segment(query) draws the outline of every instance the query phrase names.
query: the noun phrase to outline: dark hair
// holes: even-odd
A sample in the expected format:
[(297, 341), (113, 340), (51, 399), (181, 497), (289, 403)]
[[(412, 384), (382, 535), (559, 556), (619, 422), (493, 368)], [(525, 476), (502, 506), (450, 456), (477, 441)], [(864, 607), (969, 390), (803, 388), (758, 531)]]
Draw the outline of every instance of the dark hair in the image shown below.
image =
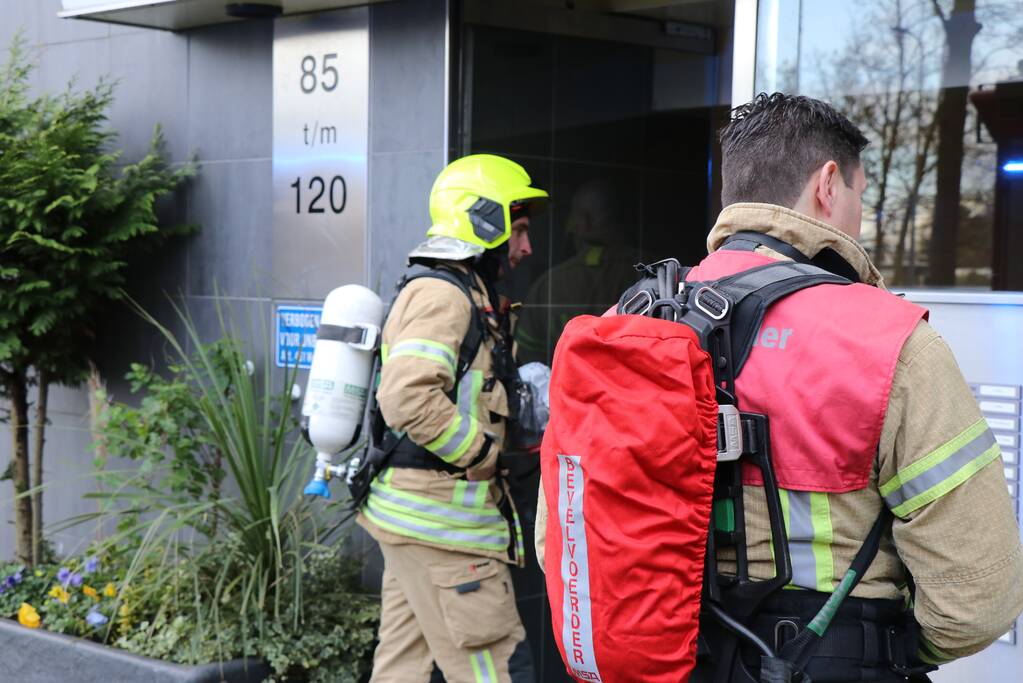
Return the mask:
[(731, 120), (719, 133), (722, 150), (722, 206), (740, 202), (770, 203), (792, 208), (798, 199), (811, 174), (830, 160), (836, 161), (846, 185), (851, 187), (861, 152), (869, 142), (853, 123), (827, 103), (812, 98), (775, 93), (768, 95), (762, 92), (750, 102), (732, 110)]

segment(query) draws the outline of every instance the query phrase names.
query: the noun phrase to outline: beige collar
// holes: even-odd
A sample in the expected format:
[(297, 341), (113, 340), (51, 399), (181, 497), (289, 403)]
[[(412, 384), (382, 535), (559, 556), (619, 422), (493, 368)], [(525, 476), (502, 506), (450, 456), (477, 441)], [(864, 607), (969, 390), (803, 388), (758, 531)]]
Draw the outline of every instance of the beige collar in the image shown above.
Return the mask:
[(790, 209), (776, 205), (759, 203), (738, 203), (727, 206), (720, 214), (707, 239), (708, 252), (714, 252), (726, 238), (737, 232), (748, 231), (763, 233), (784, 241), (812, 258), (825, 248), (832, 248), (855, 269), (863, 283), (885, 289), (882, 275), (872, 263), (862, 246), (849, 236), (826, 224)]

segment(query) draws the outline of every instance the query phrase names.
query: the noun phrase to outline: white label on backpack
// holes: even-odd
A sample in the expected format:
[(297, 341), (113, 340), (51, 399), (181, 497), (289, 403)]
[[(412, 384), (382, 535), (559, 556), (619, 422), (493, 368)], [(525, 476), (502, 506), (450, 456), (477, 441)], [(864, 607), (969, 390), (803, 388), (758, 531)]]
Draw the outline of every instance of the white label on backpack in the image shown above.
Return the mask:
[(558, 510), (563, 542), (561, 561), (561, 572), (564, 589), (563, 602), (563, 643), (568, 664), (574, 677), (582, 681), (603, 682), (597, 668), (593, 647), (588, 559), (583, 511), (584, 475), (579, 456), (559, 454), (559, 493)]

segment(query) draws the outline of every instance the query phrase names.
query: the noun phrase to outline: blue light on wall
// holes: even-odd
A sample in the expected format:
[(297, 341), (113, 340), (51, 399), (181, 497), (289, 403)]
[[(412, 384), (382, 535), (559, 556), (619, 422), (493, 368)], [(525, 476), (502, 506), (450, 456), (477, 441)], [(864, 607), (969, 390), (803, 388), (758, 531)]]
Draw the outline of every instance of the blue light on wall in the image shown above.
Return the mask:
[(1007, 173), (1011, 173), (1014, 174), (1019, 173), (1023, 173), (1023, 160), (1010, 160), (1003, 165), (1002, 170)]

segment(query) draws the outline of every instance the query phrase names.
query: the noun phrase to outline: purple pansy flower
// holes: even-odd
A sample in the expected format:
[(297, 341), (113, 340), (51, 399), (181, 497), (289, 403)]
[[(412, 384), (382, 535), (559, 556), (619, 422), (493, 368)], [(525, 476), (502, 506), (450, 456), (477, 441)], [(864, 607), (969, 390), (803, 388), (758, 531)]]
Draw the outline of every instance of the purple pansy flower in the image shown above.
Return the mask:
[(66, 587), (71, 576), (71, 571), (66, 567), (61, 567), (56, 575), (57, 581)]
[(76, 588), (81, 586), (83, 582), (83, 576), (79, 573), (75, 572), (70, 575), (69, 579), (69, 583)]
[(93, 556), (88, 558), (85, 564), (85, 574), (91, 574), (96, 572), (99, 566), (99, 557)]
[(108, 618), (97, 610), (94, 609), (89, 611), (86, 617), (86, 620), (89, 625), (93, 627), (98, 627), (108, 623)]

